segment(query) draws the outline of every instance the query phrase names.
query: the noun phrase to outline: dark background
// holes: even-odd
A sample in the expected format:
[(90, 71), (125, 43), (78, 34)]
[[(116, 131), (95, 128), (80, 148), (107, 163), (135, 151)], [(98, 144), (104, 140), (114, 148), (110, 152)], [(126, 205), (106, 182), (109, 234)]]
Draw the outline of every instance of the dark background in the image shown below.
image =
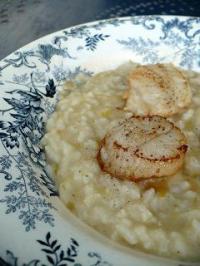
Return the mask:
[(103, 19), (121, 16), (142, 15), (152, 15), (156, 14), (167, 15), (173, 15), (200, 16), (200, 0), (128, 0), (48, 0), (0, 0), (0, 32), (1, 36), (0, 45), (0, 59), (4, 58), (5, 56), (24, 45), (40, 37), (53, 32), (70, 26), (95, 20)]

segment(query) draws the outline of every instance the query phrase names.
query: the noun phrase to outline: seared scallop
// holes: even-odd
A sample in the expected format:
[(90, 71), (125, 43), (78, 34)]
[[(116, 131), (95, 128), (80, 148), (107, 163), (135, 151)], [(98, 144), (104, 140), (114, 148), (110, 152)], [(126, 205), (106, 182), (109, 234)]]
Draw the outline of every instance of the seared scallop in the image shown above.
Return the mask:
[(103, 171), (105, 171), (112, 175), (121, 179), (127, 179), (136, 181), (138, 180), (155, 177), (169, 176), (175, 174), (180, 169), (183, 164), (185, 154), (187, 150), (186, 139), (184, 135), (179, 128), (176, 127), (173, 123), (168, 121), (166, 118), (158, 116), (148, 116), (144, 117), (138, 116), (133, 116), (122, 121), (116, 126), (109, 131), (101, 142), (99, 152), (97, 157), (99, 164)]
[(171, 64), (157, 64), (153, 65), (147, 65), (141, 66), (133, 70), (129, 77), (129, 88), (125, 95), (126, 101), (125, 110), (131, 111), (135, 115), (160, 115), (166, 117), (183, 111), (183, 109), (189, 105), (191, 101), (191, 90), (187, 79), (182, 71), (175, 67)]

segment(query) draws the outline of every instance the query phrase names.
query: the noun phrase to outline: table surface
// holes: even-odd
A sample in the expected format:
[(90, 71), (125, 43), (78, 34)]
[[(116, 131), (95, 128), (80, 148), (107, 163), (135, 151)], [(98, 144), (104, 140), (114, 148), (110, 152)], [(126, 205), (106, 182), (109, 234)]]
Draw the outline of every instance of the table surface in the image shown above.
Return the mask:
[(200, 0), (122, 0), (43, 0), (0, 0), (0, 31), (1, 35), (0, 50), (0, 60), (10, 53), (30, 42), (49, 33), (82, 23), (84, 23), (96, 20), (122, 16), (147, 15), (161, 14), (162, 15), (173, 15), (200, 16)]

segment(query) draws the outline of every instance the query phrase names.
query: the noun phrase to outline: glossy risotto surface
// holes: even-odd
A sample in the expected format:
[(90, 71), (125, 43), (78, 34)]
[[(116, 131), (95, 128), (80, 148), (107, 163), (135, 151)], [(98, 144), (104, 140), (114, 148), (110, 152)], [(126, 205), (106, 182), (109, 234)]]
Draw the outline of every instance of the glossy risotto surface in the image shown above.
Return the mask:
[(158, 255), (187, 260), (200, 260), (200, 75), (193, 72), (185, 72), (189, 79), (192, 90), (192, 103), (183, 113), (168, 118), (185, 133), (188, 144), (188, 149), (183, 168), (172, 177), (158, 179), (156, 182), (140, 183), (140, 184), (129, 181), (122, 181), (102, 171), (99, 166), (97, 156), (100, 141), (105, 135), (108, 130), (117, 124), (119, 120), (130, 117), (131, 113), (123, 111), (124, 101), (123, 95), (127, 87), (127, 78), (129, 73), (136, 65), (132, 63), (127, 63), (114, 70), (100, 73), (92, 77), (79, 76), (73, 81), (67, 82), (60, 94), (60, 98), (55, 111), (47, 122), (47, 131), (43, 141), (48, 161), (60, 191), (60, 196), (65, 205), (80, 219), (111, 239), (124, 245)]

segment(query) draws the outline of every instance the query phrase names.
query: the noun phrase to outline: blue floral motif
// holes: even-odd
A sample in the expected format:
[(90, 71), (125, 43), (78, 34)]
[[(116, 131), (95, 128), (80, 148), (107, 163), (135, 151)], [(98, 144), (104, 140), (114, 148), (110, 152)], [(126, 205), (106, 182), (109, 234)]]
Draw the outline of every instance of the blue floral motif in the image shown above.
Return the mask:
[(137, 25), (142, 25), (145, 29), (150, 30), (154, 30), (158, 22), (160, 22), (162, 24), (164, 23), (164, 19), (162, 17), (158, 16), (141, 16), (137, 17), (133, 17), (131, 20), (132, 24)]
[(22, 66), (25, 66), (29, 68), (36, 68), (36, 64), (33, 62), (29, 60), (32, 58), (38, 58), (41, 62), (47, 66), (47, 70), (49, 70), (49, 65), (51, 61), (51, 58), (55, 55), (63, 57), (67, 57), (71, 59), (73, 59), (73, 58), (69, 53), (67, 48), (62, 49), (61, 47), (56, 47), (51, 44), (43, 45), (45, 44), (39, 44), (38, 47), (39, 48), (35, 51), (29, 50), (24, 52), (18, 51), (14, 53), (15, 57), (16, 58), (12, 58), (4, 59), (4, 62), (8, 63), (3, 67), (11, 66), (9, 65), (11, 65), (18, 68)]
[(12, 162), (9, 156), (8, 155), (4, 155), (0, 157), (0, 164), (2, 168), (2, 170), (9, 169), (11, 166)]
[(86, 46), (88, 50), (94, 51), (96, 48), (98, 42), (100, 41), (104, 41), (106, 37), (107, 39), (109, 36), (110, 35), (96, 34), (94, 36), (90, 36), (85, 39), (86, 42), (85, 46)]
[[(40, 72), (37, 68), (36, 71), (34, 71), (32, 76), (34, 83), (41, 84), (43, 84), (47, 82), (45, 74), (46, 74), (45, 72), (41, 71)], [(23, 80), (20, 82), (25, 83), (26, 83), (24, 79), (24, 82)], [(27, 79), (28, 80), (29, 80), (28, 76)], [(19, 81), (18, 83), (20, 83)]]
[(52, 73), (57, 82), (68, 80), (74, 79), (77, 75), (82, 74), (86, 75), (87, 76), (91, 76), (93, 73), (85, 69), (80, 67), (81, 66), (74, 67), (76, 68), (72, 70), (70, 69), (64, 69), (62, 64), (58, 66), (54, 66)]
[(82, 37), (89, 36), (90, 34), (90, 30), (88, 26), (84, 25), (83, 25), (79, 27), (74, 27), (73, 29), (73, 27), (68, 30), (63, 31), (63, 32), (68, 39), (69, 37), (82, 39)]
[(11, 66), (16, 67), (18, 68), (24, 65), (25, 66), (29, 68), (36, 68), (36, 64), (32, 62), (29, 61), (28, 58), (34, 56), (34, 52), (33, 51), (29, 51), (23, 52), (18, 51), (13, 54), (17, 57), (10, 59), (12, 58), (6, 59), (3, 61), (9, 64), (6, 66), (13, 65)]
[[(12, 158), (15, 164), (15, 166), (18, 170), (18, 174), (13, 178), (8, 179), (9, 183), (7, 183), (4, 189), (5, 192), (12, 192), (4, 197), (3, 199), (0, 199), (0, 202), (5, 203), (7, 207), (6, 214), (18, 212), (19, 214), (18, 218), (22, 221), (26, 231), (30, 231), (31, 229), (35, 229), (36, 225), (36, 221), (43, 221), (48, 224), (53, 225), (54, 220), (53, 216), (49, 211), (54, 207), (43, 197), (47, 197), (46, 192), (43, 190), (41, 185), (33, 168), (27, 159), (27, 156), (23, 153), (19, 152), (16, 156), (9, 154), (11, 159)], [(33, 196), (36, 193), (37, 197)]]
[[(190, 39), (195, 37), (196, 35), (200, 34), (200, 30), (196, 30), (193, 34), (189, 34), (189, 32), (193, 27), (194, 19), (189, 19), (186, 21), (181, 21), (177, 18), (174, 18), (167, 22), (164, 22), (163, 20), (162, 30), (164, 34), (164, 36), (160, 38), (163, 39), (167, 38), (169, 32), (173, 29), (175, 28), (180, 30), (181, 32), (185, 34), (186, 37)], [(200, 22), (200, 19), (198, 18), (196, 18), (196, 21), (197, 23)]]
[[(8, 109), (1, 110), (2, 114), (8, 112), (12, 120), (8, 121), (0, 121), (0, 139), (2, 146), (7, 154), (0, 157), (0, 173), (4, 175), (5, 180), (9, 181), (5, 186), (4, 191), (13, 193), (0, 199), (0, 202), (6, 204), (7, 207), (6, 214), (18, 212), (20, 218), (27, 232), (36, 227), (36, 221), (43, 221), (53, 226), (54, 219), (49, 210), (54, 207), (48, 202), (48, 198), (46, 193), (43, 189), (43, 185), (49, 188), (50, 195), (57, 195), (55, 186), (47, 174), (43, 169), (45, 165), (44, 156), (40, 146), (40, 141), (44, 133), (44, 117), (45, 111), (42, 105), (43, 98), (48, 97), (53, 98), (56, 92), (56, 87), (53, 79), (49, 79), (44, 92), (36, 88), (33, 79), (33, 74), (32, 72), (29, 79), (31, 86), (27, 91), (16, 89), (7, 93), (12, 96), (4, 98), (5, 102), (10, 106)], [(18, 82), (27, 83), (28, 79), (27, 75), (15, 77), (13, 78)], [(42, 174), (40, 176), (40, 182), (34, 169), (32, 164), (37, 164), (37, 167), (41, 167)], [(23, 152), (15, 152), (22, 144), (27, 149)], [(14, 179), (11, 173), (14, 166), (18, 171)]]
[(92, 35), (90, 29), (95, 28), (96, 30), (100, 30), (103, 27), (105, 27), (106, 23), (102, 22), (103, 23), (99, 22), (98, 26), (96, 25), (92, 25), (89, 27), (85, 26), (85, 25), (78, 27), (69, 29), (68, 31), (63, 31), (63, 32), (65, 36), (56, 36), (54, 39), (54, 43), (60, 47), (61, 47), (61, 41), (66, 41), (70, 39), (68, 38), (75, 38), (82, 39), (84, 36), (85, 40), (85, 44), (84, 46), (79, 46), (79, 50), (84, 48), (85, 45), (86, 50), (93, 51), (97, 48), (97, 44), (101, 41), (105, 41), (106, 38), (111, 37), (107, 34), (105, 34), (105, 35), (101, 33)]
[[(18, 259), (18, 258), (14, 256), (14, 255), (11, 251), (7, 250), (6, 253), (6, 258), (4, 259), (0, 257), (0, 265), (5, 266), (19, 266)], [(24, 263), (20, 266), (38, 266), (39, 260), (35, 259), (37, 260), (32, 260), (28, 263)]]
[[(79, 266), (83, 266), (83, 264), (81, 263), (77, 263), (78, 253), (79, 244), (76, 240), (72, 238), (70, 239), (70, 243), (66, 249), (62, 247), (58, 240), (53, 240), (50, 232), (49, 231), (46, 235), (45, 240), (37, 240), (37, 242), (42, 246), (41, 250), (46, 256), (46, 258), (47, 264), (43, 264), (39, 259), (34, 259), (27, 263), (22, 264), (22, 266), (44, 266), (48, 265), (57, 266), (66, 266), (70, 265)], [(93, 262), (90, 263), (86, 266), (113, 266), (110, 263), (102, 259), (102, 258), (98, 253), (94, 252), (89, 252), (88, 257), (92, 258)], [(0, 257), (0, 264), (3, 265), (15, 266), (19, 266), (18, 262), (18, 258), (14, 256), (12, 252), (7, 250), (6, 253), (6, 259), (4, 259)]]
[[(154, 63), (158, 62), (167, 61), (170, 57), (172, 61), (174, 58), (179, 57), (179, 63), (182, 67), (186, 67), (191, 70), (194, 66), (194, 63), (200, 65), (200, 60), (196, 60), (199, 56), (200, 52), (200, 40), (194, 37), (200, 34), (200, 30), (196, 30), (195, 32), (191, 32), (194, 23), (200, 23), (200, 18), (193, 18), (181, 21), (180, 19), (176, 18), (171, 18), (167, 20), (161, 17), (147, 16), (143, 17), (136, 17), (131, 20), (134, 25), (143, 25), (144, 28), (151, 31), (155, 30), (160, 24), (161, 30), (161, 34), (158, 40), (152, 41), (151, 39), (142, 37), (136, 38), (130, 37), (125, 40), (116, 40), (125, 48), (131, 50), (141, 57), (142, 61), (145, 63)], [(169, 52), (166, 56), (160, 56), (159, 51), (159, 47), (161, 44), (166, 47)], [(170, 52), (169, 47), (172, 47)]]
[(28, 75), (27, 74), (26, 72), (25, 74), (19, 75), (14, 74), (12, 78), (13, 80), (13, 82), (18, 83), (26, 83), (29, 79)]
[(158, 27), (160, 22), (163, 35), (164, 36), (160, 36), (160, 40), (167, 38), (168, 34), (174, 29), (178, 29), (180, 32), (184, 33), (185, 37), (190, 39), (196, 37), (199, 33), (200, 35), (200, 30), (198, 29), (193, 33), (191, 34), (189, 33), (192, 28), (193, 30), (193, 26), (196, 22), (197, 24), (200, 22), (200, 18), (191, 18), (184, 20), (183, 21), (176, 17), (177, 18), (171, 18), (168, 20), (165, 19), (160, 16), (142, 16), (140, 17), (133, 17), (131, 21), (135, 25), (143, 25), (144, 28), (148, 30), (153, 30), (157, 27)]
[[(87, 70), (78, 60), (78, 66), (76, 60), (83, 55), (89, 56), (99, 52), (100, 48), (109, 46), (111, 42), (118, 46), (120, 50), (127, 49), (145, 63), (154, 63), (167, 60), (171, 61), (177, 57), (179, 65), (189, 69), (200, 66), (200, 41), (199, 18), (180, 18), (156, 16), (136, 17), (105, 20), (64, 30), (47, 38), (48, 42), (38, 41), (31, 50), (29, 46), (14, 53), (0, 63), (0, 82), (2, 94), (2, 103), (0, 113), (0, 174), (1, 188), (0, 205), (9, 217), (16, 216), (23, 226), (24, 232), (29, 232), (43, 224), (53, 226), (58, 221), (54, 207), (50, 202), (48, 197), (58, 195), (55, 184), (46, 169), (45, 157), (40, 145), (41, 139), (45, 131), (45, 121), (53, 111), (56, 101), (56, 90), (66, 81), (74, 78), (81, 73), (91, 76), (92, 72)], [(34, 235), (29, 234), (34, 245), (40, 245), (41, 249), (37, 257), (22, 266), (63, 265), (83, 266), (79, 257), (80, 244), (73, 238), (67, 247), (63, 247), (58, 239), (53, 239), (50, 231), (44, 240), (35, 240)], [(0, 257), (0, 265), (13, 265), (18, 266), (22, 256), (13, 249), (13, 252), (3, 250), (5, 257)], [(91, 261), (90, 266), (110, 266), (111, 264), (104, 260), (99, 253), (90, 251), (85, 257)], [(126, 28), (126, 24), (132, 31), (124, 32), (123, 38), (118, 36), (118, 27)], [(166, 55), (160, 54), (160, 45), (167, 51)], [(42, 260), (46, 261), (45, 265)]]
[(168, 38), (164, 40), (164, 42), (162, 43), (164, 43), (170, 47), (171, 49), (174, 48), (172, 49), (178, 48), (176, 49), (181, 49), (182, 45), (186, 45), (186, 46), (190, 45), (191, 40), (187, 40), (183, 39), (181, 35), (179, 34), (181, 33), (173, 32), (173, 31), (168, 33)]
[(71, 57), (71, 56), (68, 52), (67, 48), (62, 49), (60, 48), (54, 47), (53, 45), (49, 44), (47, 45), (39, 45), (38, 47), (38, 51), (37, 51), (40, 56), (41, 59), (44, 63), (49, 64), (51, 59), (54, 55), (58, 55), (64, 57), (64, 58), (67, 57), (72, 59), (74, 57)]
[(145, 63), (156, 63), (158, 60), (158, 54), (155, 48), (159, 46), (159, 42), (156, 42), (149, 39), (145, 39), (141, 37), (138, 39), (133, 38), (129, 37), (128, 40), (116, 40), (127, 49), (129, 49), (133, 51), (138, 55), (140, 55)]
[(0, 166), (1, 164), (0, 172), (0, 176), (2, 176), (2, 174), (6, 181), (7, 179), (8, 181), (12, 179), (12, 177), (10, 173), (8, 172), (11, 167), (12, 163), (12, 161), (8, 155), (4, 155), (0, 157)]

